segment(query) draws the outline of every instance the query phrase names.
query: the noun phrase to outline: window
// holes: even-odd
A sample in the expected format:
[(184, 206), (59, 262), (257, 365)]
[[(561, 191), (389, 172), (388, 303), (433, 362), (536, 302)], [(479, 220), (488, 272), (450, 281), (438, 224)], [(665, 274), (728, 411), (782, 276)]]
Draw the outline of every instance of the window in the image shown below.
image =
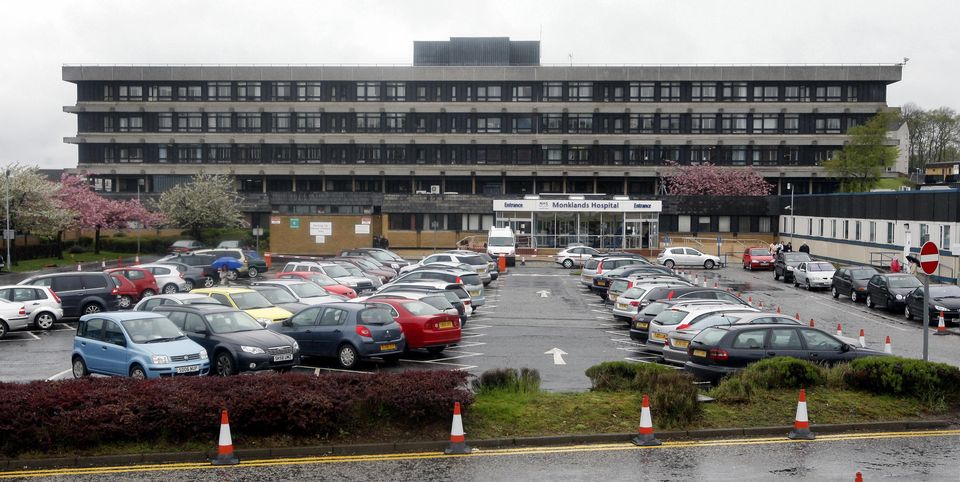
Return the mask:
[(593, 118), (592, 114), (568, 114), (568, 133), (592, 133), (593, 129)]
[(731, 216), (718, 216), (718, 232), (731, 232), (730, 226), (731, 222)]
[(764, 216), (765, 217), (760, 217), (758, 221), (759, 221), (758, 232), (772, 232), (771, 224), (771, 218)]
[(139, 147), (120, 147), (117, 152), (117, 161), (126, 163), (135, 162), (143, 162), (143, 148)]
[(321, 82), (301, 82), (297, 84), (297, 100), (304, 101), (320, 101), (322, 96)]
[(753, 96), (755, 101), (775, 102), (779, 100), (779, 88), (776, 86), (754, 86), (753, 91)]
[(388, 101), (405, 101), (405, 83), (401, 82), (387, 82), (385, 87), (386, 99)]
[(799, 114), (784, 114), (784, 133), (791, 134), (795, 134), (799, 133)]
[(378, 113), (358, 113), (356, 116), (356, 128), (357, 132), (380, 132), (381, 123), (380, 114)]
[(796, 330), (791, 328), (783, 328), (781, 329), (775, 329), (771, 330), (770, 345), (770, 349), (791, 350), (802, 350), (803, 348), (800, 338)]
[(207, 128), (208, 132), (230, 132), (232, 128), (232, 121), (230, 113), (207, 113)]
[(659, 123), (659, 133), (669, 133), (673, 134), (680, 133), (680, 114), (660, 114)]
[(356, 95), (358, 101), (380, 101), (380, 85), (376, 82), (357, 82)]
[(386, 113), (386, 128), (387, 132), (405, 132), (406, 128), (406, 113)]
[(753, 133), (776, 133), (778, 130), (778, 114), (753, 114)]
[(593, 101), (593, 82), (570, 82), (568, 85), (568, 95), (569, 101)]
[(860, 221), (855, 221), (854, 225), (855, 229), (854, 228), (855, 238), (853, 238), (857, 241), (861, 241), (861, 226), (862, 222)]
[(541, 147), (542, 151), (543, 159), (544, 163), (554, 165), (562, 163), (562, 147), (558, 145), (545, 145)]
[(822, 218), (818, 220), (818, 231), (817, 235), (821, 237), (824, 235), (824, 221)]
[(847, 102), (858, 102), (858, 86), (847, 86)]
[(357, 145), (357, 163), (379, 163), (381, 160), (381, 151), (379, 145)]
[(202, 132), (202, 113), (179, 113), (177, 116), (177, 128), (178, 132)]
[(872, 243), (876, 243), (876, 222), (874, 221), (870, 221), (869, 224), (868, 241)]
[(699, 101), (716, 101), (717, 91), (716, 84), (712, 82), (693, 82), (692, 85), (691, 96), (691, 100), (696, 102)]
[(807, 233), (808, 235), (812, 235), (813, 233), (813, 220), (810, 218), (808, 218), (807, 221)]
[(501, 87), (497, 85), (482, 85), (476, 87), (476, 94), (475, 101), (501, 101)]
[(695, 165), (711, 161), (715, 150), (715, 146), (691, 146), (689, 159), (691, 164)]
[(843, 238), (841, 239), (849, 239), (849, 220), (843, 220), (843, 234)]
[(614, 87), (604, 87), (603, 92), (603, 100), (610, 102), (622, 102), (624, 99), (624, 87), (618, 85)]
[(831, 219), (831, 238), (836, 239), (837, 237), (837, 220), (833, 219), (832, 221)]
[(178, 100), (195, 101), (202, 100), (202, 85), (188, 85), (184, 86), (178, 86)]
[(169, 101), (173, 99), (173, 90), (172, 86), (166, 85), (160, 85), (156, 86), (150, 86), (148, 89), (148, 100), (153, 101)]
[(121, 85), (118, 89), (118, 101), (138, 101), (142, 100), (143, 96), (143, 90), (141, 86)]
[(513, 119), (513, 133), (528, 134), (533, 132), (533, 116), (518, 116)]
[(665, 102), (671, 101), (672, 102), (680, 101), (680, 82), (660, 82), (660, 101)]
[(177, 148), (178, 162), (183, 163), (202, 163), (202, 147), (198, 145), (179, 145)]
[(747, 127), (747, 118), (746, 114), (721, 114), (721, 133), (746, 133)]
[(272, 132), (279, 133), (286, 133), (291, 132), (292, 123), (291, 122), (292, 113), (273, 113), (273, 119)]
[(514, 101), (523, 102), (528, 102), (533, 100), (533, 87), (529, 85), (525, 85), (521, 86), (514, 86), (513, 88), (512, 97)]
[(654, 133), (655, 118), (654, 114), (630, 114), (628, 126), (629, 133)]
[(590, 151), (589, 147), (585, 146), (570, 146), (567, 150), (567, 159), (569, 162), (582, 163), (580, 164), (589, 163), (590, 159)]
[(544, 133), (563, 133), (562, 119), (563, 120), (562, 114), (542, 114), (542, 126), (541, 131)]
[(834, 118), (819, 118), (815, 120), (815, 133), (840, 133), (840, 129), (841, 123), (840, 118), (832, 117)]
[(630, 101), (651, 102), (655, 101), (655, 84), (652, 82), (631, 82), (629, 88)]
[(724, 82), (722, 85), (722, 94), (723, 100), (743, 102), (748, 100), (747, 91), (747, 84), (743, 82)]
[(237, 113), (237, 131), (242, 132), (260, 132), (261, 128), (261, 115), (258, 113)]
[(841, 92), (842, 90), (840, 86), (820, 86), (815, 88), (815, 101), (831, 101), (835, 102), (841, 100)]
[(801, 332), (808, 350), (825, 351), (839, 351), (842, 345), (842, 343), (826, 334), (815, 330), (802, 329)]
[(779, 151), (777, 146), (755, 146), (752, 151), (752, 163), (756, 165), (773, 165), (778, 163), (779, 157)]
[(947, 225), (942, 225), (940, 229), (941, 229), (941, 241), (940, 245), (941, 249), (946, 250), (951, 250), (951, 231), (950, 233), (951, 226)]
[(232, 161), (231, 150), (231, 146), (228, 144), (207, 144), (207, 161), (213, 163), (228, 163)]
[(563, 101), (563, 87), (562, 82), (545, 82), (543, 86), (542, 99), (544, 101)]
[(232, 87), (230, 82), (209, 82), (207, 89), (207, 94), (208, 100), (215, 101), (228, 101), (232, 100)]
[(715, 114), (691, 114), (691, 133), (697, 134), (698, 133), (712, 133), (716, 132), (716, 118)]
[(784, 101), (791, 102), (804, 102), (809, 101), (809, 89), (805, 86), (786, 86), (784, 89)]
[(274, 82), (272, 86), (271, 92), (271, 96), (273, 100), (280, 101), (284, 101), (292, 99), (292, 84), (289, 82)]
[(476, 119), (476, 133), (501, 133), (501, 117), (481, 117)]
[(887, 230), (886, 243), (889, 244), (893, 244), (895, 239), (894, 223), (892, 222), (887, 222)]
[(413, 230), (413, 216), (405, 214), (388, 214), (388, 219), (389, 230)]
[(691, 216), (687, 215), (678, 215), (678, 231), (686, 233), (687, 232), (691, 232)]
[(748, 331), (744, 331), (737, 334), (732, 344), (732, 348), (739, 349), (758, 349), (756, 350), (763, 349), (766, 330), (752, 330)]
[(143, 120), (141, 116), (121, 116), (118, 123), (119, 127), (119, 132), (143, 132)]
[(261, 82), (237, 82), (237, 100), (244, 101), (257, 101), (261, 100)]
[(930, 240), (929, 225), (921, 223), (920, 225), (920, 245), (924, 244)]

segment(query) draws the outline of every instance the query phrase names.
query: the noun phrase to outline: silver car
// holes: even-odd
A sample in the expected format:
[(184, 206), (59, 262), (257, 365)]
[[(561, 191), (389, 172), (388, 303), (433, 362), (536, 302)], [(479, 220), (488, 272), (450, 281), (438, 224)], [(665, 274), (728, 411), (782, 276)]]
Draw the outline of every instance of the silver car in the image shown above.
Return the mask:
[(64, 317), (61, 301), (49, 287), (43, 286), (27, 286), (11, 285), (0, 287), (0, 299), (24, 305), (29, 323), (43, 330), (50, 330), (56, 322)]
[(324, 289), (312, 282), (303, 280), (270, 280), (253, 283), (253, 286), (271, 286), (279, 288), (285, 291), (294, 297), (300, 303), (308, 305), (316, 305), (334, 302), (347, 301), (347, 298), (339, 295), (332, 295), (326, 292)]
[(705, 317), (715, 313), (734, 312), (758, 312), (758, 309), (737, 304), (721, 303), (712, 305), (694, 305), (686, 307), (676, 307), (665, 310), (658, 315), (650, 322), (648, 338), (645, 345), (647, 351), (661, 353), (668, 338), (669, 333), (677, 329), (686, 329), (691, 322), (701, 317)]
[(393, 280), (392, 284), (418, 282), (422, 280), (438, 280), (450, 283), (457, 283), (462, 284), (468, 293), (471, 299), (471, 305), (475, 311), (485, 304), (485, 294), (483, 283), (479, 274), (473, 271), (460, 270), (455, 268), (441, 269), (427, 269), (416, 269), (406, 273)]
[(158, 306), (168, 304), (215, 304), (220, 305), (221, 303), (206, 295), (189, 293), (176, 293), (172, 294), (162, 294), (146, 297), (140, 300), (133, 308), (134, 311), (151, 311)]
[(613, 312), (614, 318), (630, 321), (637, 315), (647, 295), (651, 292), (650, 288), (662, 286), (681, 287), (690, 285), (680, 281), (666, 281), (664, 282), (650, 282), (646, 283), (642, 282), (636, 284), (618, 296), (613, 306)]
[(26, 313), (25, 306), (21, 303), (15, 303), (4, 300), (0, 300), (0, 339), (4, 338), (9, 331), (25, 329), (29, 324), (29, 319)]

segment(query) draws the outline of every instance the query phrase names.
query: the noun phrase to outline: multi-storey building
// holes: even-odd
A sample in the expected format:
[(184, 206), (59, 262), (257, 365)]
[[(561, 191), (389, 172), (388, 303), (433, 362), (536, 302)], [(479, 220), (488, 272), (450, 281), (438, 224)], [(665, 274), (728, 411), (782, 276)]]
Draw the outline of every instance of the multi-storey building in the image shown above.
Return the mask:
[[(886, 108), (886, 86), (901, 78), (901, 65), (890, 65), (546, 66), (539, 62), (539, 42), (518, 42), (503, 38), (454, 38), (447, 42), (415, 42), (413, 66), (64, 65), (62, 78), (77, 85), (77, 103), (63, 110), (77, 115), (77, 135), (64, 140), (78, 146), (78, 169), (94, 176), (98, 188), (111, 192), (161, 192), (199, 171), (232, 175), (240, 192), (250, 195), (250, 212), (292, 214), (390, 212), (390, 199), (425, 191), (455, 192), (485, 201), (459, 203), (463, 214), (493, 214), (488, 198), (551, 193), (601, 194), (651, 198), (659, 193), (659, 179), (669, 161), (685, 164), (711, 163), (755, 169), (785, 193), (788, 181), (797, 194), (833, 191), (837, 184), (820, 166), (845, 142), (845, 131)], [(419, 229), (425, 222), (422, 216), (398, 221), (393, 229)], [(480, 229), (464, 217), (442, 224), (450, 229)]]

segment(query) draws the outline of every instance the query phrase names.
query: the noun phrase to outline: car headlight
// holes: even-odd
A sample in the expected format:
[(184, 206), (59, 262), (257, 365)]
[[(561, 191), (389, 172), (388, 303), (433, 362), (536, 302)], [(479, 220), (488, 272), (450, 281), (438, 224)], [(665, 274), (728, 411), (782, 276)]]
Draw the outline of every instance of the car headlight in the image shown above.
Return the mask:
[(200, 359), (204, 359), (204, 360), (208, 359), (208, 354), (206, 350), (203, 350), (199, 352), (199, 355)]
[(903, 295), (899, 294), (895, 295), (895, 297), (897, 300), (903, 300)]
[(391, 268), (398, 270), (400, 269), (400, 265), (397, 263), (392, 263), (390, 264)]
[(352, 281), (347, 281), (347, 285), (353, 288), (357, 287), (357, 282), (350, 280)]
[(292, 345), (294, 351), (299, 351), (299, 346), (298, 342), (294, 340)]
[(167, 364), (171, 363), (170, 357), (166, 355), (152, 355), (151, 358), (151, 362), (156, 365)]
[(248, 346), (241, 346), (241, 350), (244, 352), (252, 354), (265, 354), (265, 352), (262, 348), (258, 347)]
[(794, 268), (789, 266), (788, 266), (785, 268), (789, 271), (794, 271)]
[(258, 322), (265, 327), (271, 323), (271, 321), (270, 319), (262, 318), (256, 318), (257, 323)]
[(938, 311), (949, 311), (949, 308), (938, 305), (934, 305), (934, 309)]

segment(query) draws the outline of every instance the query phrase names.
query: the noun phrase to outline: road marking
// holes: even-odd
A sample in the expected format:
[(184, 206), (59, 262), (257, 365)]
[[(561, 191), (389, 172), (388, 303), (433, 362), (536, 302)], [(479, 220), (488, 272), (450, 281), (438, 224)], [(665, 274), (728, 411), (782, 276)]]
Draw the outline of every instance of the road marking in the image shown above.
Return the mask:
[(933, 430), (927, 431), (862, 433), (819, 435), (813, 440), (791, 440), (784, 437), (676, 441), (666, 441), (660, 446), (637, 446), (629, 442), (601, 444), (536, 447), (523, 447), (485, 450), (461, 455), (446, 455), (440, 452), (418, 452), (370, 455), (344, 455), (248, 460), (234, 466), (213, 466), (208, 461), (159, 464), (77, 468), (22, 470), (0, 472), (0, 479), (80, 475), (89, 475), (219, 469), (225, 472), (250, 467), (262, 467), (292, 465), (375, 462), (452, 458), (496, 457), (572, 453), (653, 450), (784, 444), (823, 443), (872, 440), (916, 438), (955, 437), (960, 435), (960, 430)]
[(403, 360), (408, 362), (428, 364), (437, 365), (443, 365), (447, 366), (456, 367), (455, 369), (464, 371), (472, 369), (478, 367), (475, 365), (469, 365), (453, 363), (441, 362), (434, 361), (430, 360)]
[(68, 374), (72, 372), (72, 369), (67, 369), (52, 376), (46, 379), (46, 381), (52, 381), (64, 375)]
[(317, 367), (304, 366), (296, 366), (293, 368), (300, 368), (313, 369), (315, 376), (319, 376), (323, 371), (328, 371), (349, 373), (372, 374), (372, 372), (363, 371), (359, 370), (337, 369), (333, 368)]
[(618, 339), (612, 338), (609, 340), (620, 343), (624, 343), (636, 346), (645, 347), (646, 345), (644, 344), (635, 342), (629, 339), (622, 338)]
[(562, 355), (566, 355), (567, 353), (560, 349), (555, 347), (547, 351), (543, 354), (549, 355), (553, 354), (553, 360), (555, 365), (566, 365), (566, 362), (563, 360)]
[(591, 309), (590, 311), (598, 313), (610, 313), (610, 311), (606, 311), (602, 310)]
[(551, 292), (548, 290), (541, 290), (536, 292), (539, 296), (541, 298), (547, 298), (550, 296)]
[[(7, 334), (7, 338), (0, 339), (0, 342), (6, 342), (29, 341), (37, 341), (41, 339), (28, 331), (14, 331)], [(20, 334), (25, 334), (30, 336), (32, 338), (9, 338), (9, 336), (14, 335), (18, 335)]]
[(911, 331), (911, 330), (895, 325), (885, 319), (880, 315), (869, 317), (859, 313), (845, 309), (836, 307), (834, 303), (829, 304), (815, 298), (812, 300), (817, 303), (835, 310), (838, 311), (865, 319), (869, 321), (875, 321), (895, 329), (902, 331)]

